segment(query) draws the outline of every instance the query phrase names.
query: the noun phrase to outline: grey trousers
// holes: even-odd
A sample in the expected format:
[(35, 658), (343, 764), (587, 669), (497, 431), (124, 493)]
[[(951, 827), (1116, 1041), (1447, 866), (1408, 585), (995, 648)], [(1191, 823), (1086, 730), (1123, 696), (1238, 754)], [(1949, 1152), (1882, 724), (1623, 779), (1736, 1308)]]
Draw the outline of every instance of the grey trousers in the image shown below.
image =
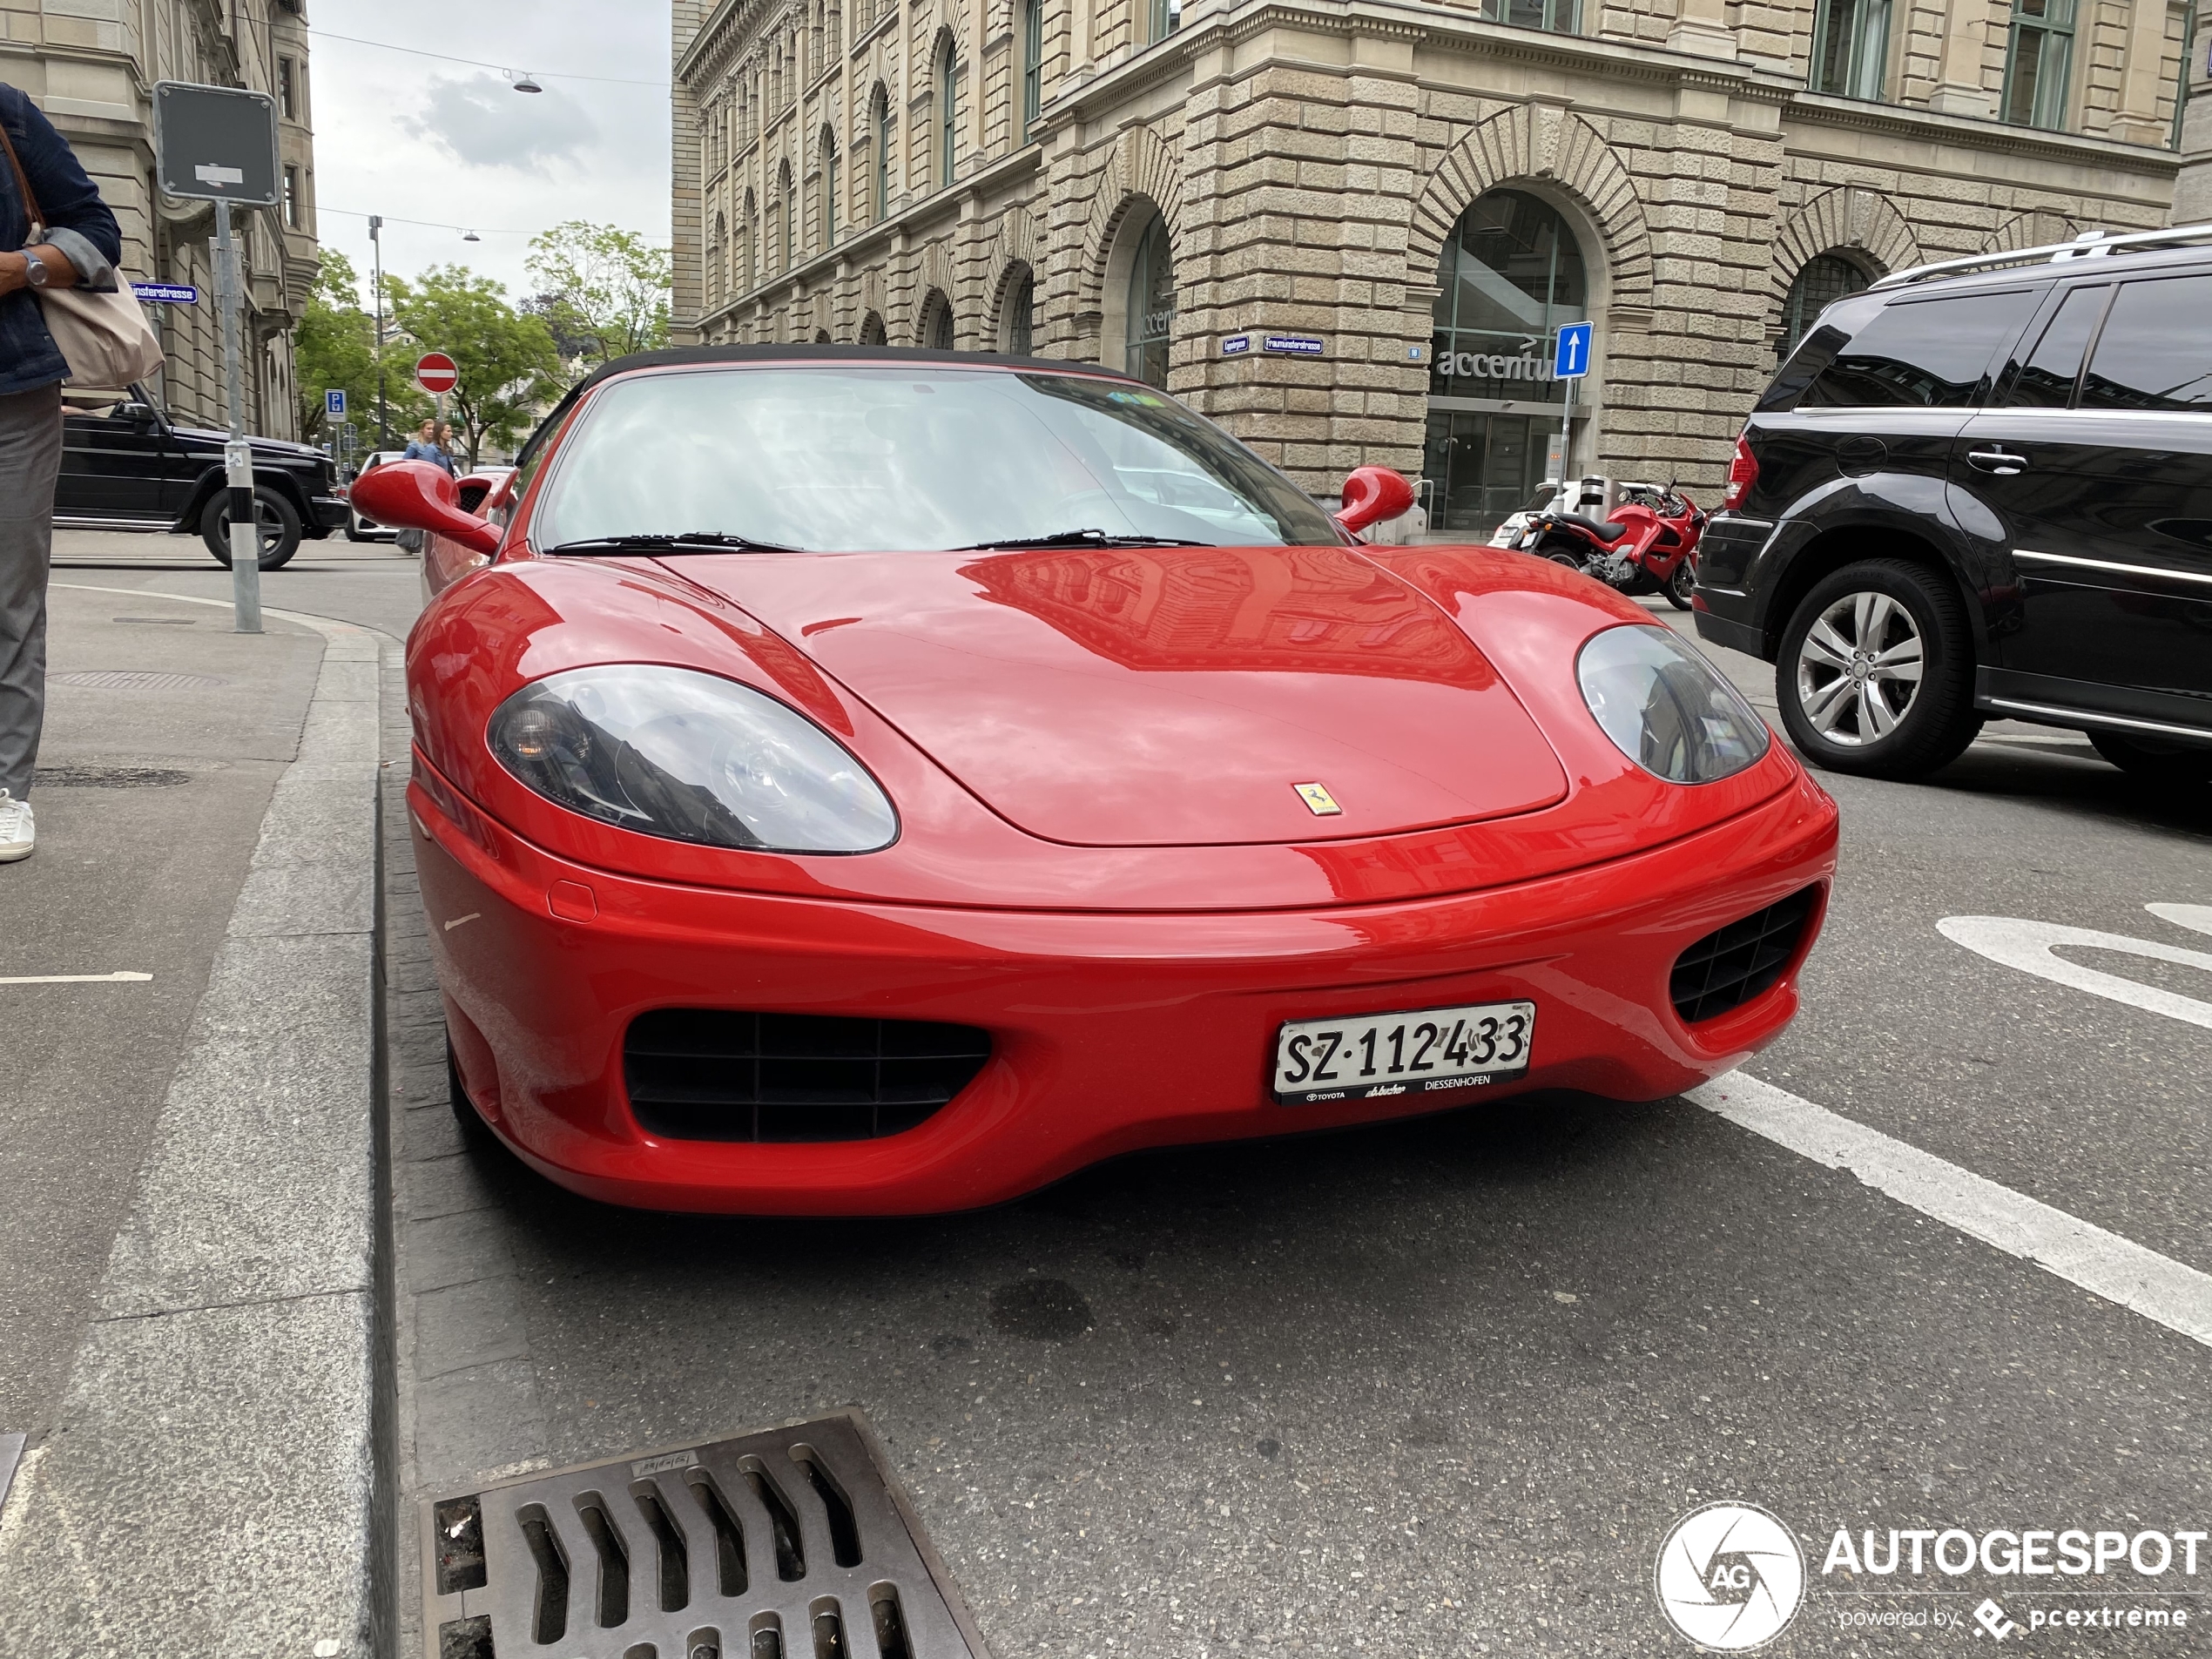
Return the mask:
[(63, 448), (59, 384), (26, 393), (0, 395), (0, 789), (18, 800), (28, 798), (41, 734), (44, 704), (46, 605), (54, 495)]

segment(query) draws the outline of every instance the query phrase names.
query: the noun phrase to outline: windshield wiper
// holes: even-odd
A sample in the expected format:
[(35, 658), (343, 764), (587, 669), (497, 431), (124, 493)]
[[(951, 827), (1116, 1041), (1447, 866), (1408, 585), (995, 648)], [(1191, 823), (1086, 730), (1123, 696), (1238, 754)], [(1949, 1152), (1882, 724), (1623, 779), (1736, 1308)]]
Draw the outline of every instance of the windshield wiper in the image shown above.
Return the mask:
[(987, 541), (949, 550), (1008, 550), (1071, 547), (1138, 547), (1169, 546), (1197, 547), (1219, 545), (1210, 542), (1166, 536), (1130, 534), (1109, 534), (1099, 529), (1090, 528), (1064, 531), (1042, 536)]
[(561, 543), (543, 550), (553, 556), (627, 552), (662, 554), (694, 550), (705, 551), (801, 551), (805, 550), (725, 532), (701, 531), (668, 534), (638, 533), (583, 539)]

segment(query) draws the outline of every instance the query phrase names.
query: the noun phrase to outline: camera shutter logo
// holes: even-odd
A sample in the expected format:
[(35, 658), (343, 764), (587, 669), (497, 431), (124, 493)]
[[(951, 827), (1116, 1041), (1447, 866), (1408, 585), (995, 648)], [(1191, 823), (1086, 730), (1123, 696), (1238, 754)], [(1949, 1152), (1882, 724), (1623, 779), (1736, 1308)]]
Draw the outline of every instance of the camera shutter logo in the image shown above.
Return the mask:
[(1791, 1530), (1773, 1514), (1754, 1505), (1722, 1501), (1704, 1505), (1677, 1520), (1662, 1544), (1654, 1576), (1657, 1597), (1666, 1618), (1682, 1635), (1710, 1652), (1744, 1652), (1766, 1645), (1787, 1629), (1803, 1601), (1805, 1571), (1803, 1552)]

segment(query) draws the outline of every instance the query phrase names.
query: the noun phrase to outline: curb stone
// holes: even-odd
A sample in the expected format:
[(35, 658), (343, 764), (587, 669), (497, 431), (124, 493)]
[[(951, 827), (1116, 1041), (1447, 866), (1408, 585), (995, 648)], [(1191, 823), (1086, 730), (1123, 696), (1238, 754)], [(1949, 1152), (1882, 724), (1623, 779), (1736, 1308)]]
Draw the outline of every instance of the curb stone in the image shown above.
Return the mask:
[[(321, 633), (326, 650), (294, 760), (280, 779), (99, 1290), (48, 1437), (25, 1456), (0, 1525), (0, 1656), (286, 1656), (369, 1659), (388, 1650), (390, 1585), (387, 1250), (381, 1239), (383, 1181), (377, 953), (380, 666), (388, 637), (365, 627), (273, 609), (266, 614)], [(227, 603), (132, 589), (134, 597), (227, 607)]]

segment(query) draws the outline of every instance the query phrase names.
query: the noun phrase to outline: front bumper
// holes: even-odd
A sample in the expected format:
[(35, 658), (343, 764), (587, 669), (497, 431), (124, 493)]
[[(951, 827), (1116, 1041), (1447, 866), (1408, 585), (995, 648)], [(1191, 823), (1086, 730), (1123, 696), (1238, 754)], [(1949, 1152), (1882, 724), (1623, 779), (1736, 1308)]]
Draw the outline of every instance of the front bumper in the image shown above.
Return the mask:
[[(471, 1098), (503, 1141), (560, 1184), (604, 1201), (677, 1211), (826, 1215), (931, 1213), (1001, 1202), (1103, 1158), (1142, 1147), (1279, 1134), (1406, 1116), (1470, 1099), (1474, 1091), (1285, 1108), (1267, 1093), (1275, 1030), (1286, 1020), (1526, 999), (1539, 1005), (1533, 1065), (1525, 1076), (1489, 1094), (1565, 1088), (1629, 1101), (1667, 1096), (1733, 1068), (1777, 1035), (1796, 1011), (1795, 978), (1818, 916), (1781, 981), (1743, 1008), (1688, 1029), (1668, 1001), (1668, 974), (1683, 948), (1723, 925), (1832, 874), (1838, 829), (1833, 802), (1804, 779), (1726, 823), (1638, 856), (1504, 888), (1383, 906), (1226, 914), (1065, 914), (830, 901), (685, 887), (613, 875), (547, 855), (441, 791), (464, 822), (447, 815), (418, 782), (409, 791), (429, 933), (457, 1058)], [(636, 1015), (671, 1006), (944, 1021), (988, 1028), (994, 1056), (962, 1093), (918, 1127), (882, 1139), (807, 1145), (657, 1140), (631, 1115), (623, 1082), (623, 1036)]]
[(349, 521), (351, 511), (347, 500), (338, 496), (318, 496), (309, 498), (311, 526), (326, 534), (331, 530), (343, 529)]

